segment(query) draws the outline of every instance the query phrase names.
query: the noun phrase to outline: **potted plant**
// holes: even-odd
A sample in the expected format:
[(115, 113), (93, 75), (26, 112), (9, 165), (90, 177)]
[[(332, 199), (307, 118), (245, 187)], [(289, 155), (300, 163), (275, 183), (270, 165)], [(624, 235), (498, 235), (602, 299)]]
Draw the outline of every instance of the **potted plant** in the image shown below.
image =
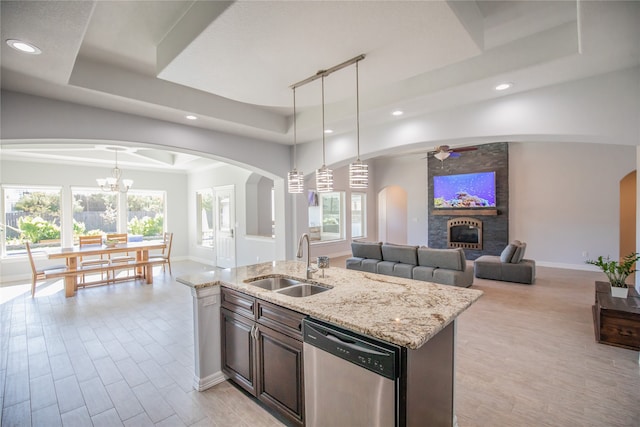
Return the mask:
[(598, 267), (604, 272), (608, 279), (611, 286), (611, 290), (612, 296), (616, 297), (627, 298), (628, 292), (628, 288), (625, 282), (628, 276), (637, 270), (634, 267), (635, 263), (640, 260), (640, 253), (631, 253), (623, 258), (620, 262), (613, 261), (608, 257), (599, 256), (597, 260), (589, 260), (585, 263), (594, 265)]

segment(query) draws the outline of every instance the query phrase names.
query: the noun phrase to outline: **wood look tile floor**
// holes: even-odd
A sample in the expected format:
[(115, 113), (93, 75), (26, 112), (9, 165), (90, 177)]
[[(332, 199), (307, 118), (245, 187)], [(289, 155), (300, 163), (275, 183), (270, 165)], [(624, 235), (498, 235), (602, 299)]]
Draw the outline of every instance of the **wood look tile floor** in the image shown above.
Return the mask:
[[(0, 286), (0, 403), (3, 426), (276, 426), (283, 424), (228, 382), (200, 393), (192, 389), (193, 353), (191, 291), (157, 269), (152, 287), (138, 281), (80, 290), (75, 298), (65, 298), (61, 280), (40, 285), (34, 299), (30, 298), (28, 282)], [(460, 427), (485, 426), (640, 426), (640, 369), (637, 352), (595, 343), (591, 315), (594, 280), (602, 278), (596, 273), (538, 267), (536, 285), (528, 286), (476, 279), (473, 287), (485, 291), (485, 295), (459, 318), (457, 332), (456, 414)], [(193, 262), (173, 262), (174, 276), (209, 268)], [(332, 260), (331, 266), (344, 266), (344, 259)]]

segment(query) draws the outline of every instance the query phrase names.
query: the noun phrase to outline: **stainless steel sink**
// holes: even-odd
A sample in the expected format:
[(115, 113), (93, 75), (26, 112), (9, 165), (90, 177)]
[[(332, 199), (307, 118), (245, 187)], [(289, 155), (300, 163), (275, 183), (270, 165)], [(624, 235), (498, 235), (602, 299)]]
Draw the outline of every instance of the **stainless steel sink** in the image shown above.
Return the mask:
[(276, 291), (277, 293), (293, 297), (305, 297), (313, 295), (329, 290), (329, 288), (313, 284), (300, 282), (300, 283), (292, 286), (281, 289)]
[(294, 279), (284, 277), (276, 276), (272, 276), (274, 277), (269, 277), (246, 282), (251, 285), (259, 287), (263, 289), (270, 290), (277, 290), (289, 287), (302, 283)]

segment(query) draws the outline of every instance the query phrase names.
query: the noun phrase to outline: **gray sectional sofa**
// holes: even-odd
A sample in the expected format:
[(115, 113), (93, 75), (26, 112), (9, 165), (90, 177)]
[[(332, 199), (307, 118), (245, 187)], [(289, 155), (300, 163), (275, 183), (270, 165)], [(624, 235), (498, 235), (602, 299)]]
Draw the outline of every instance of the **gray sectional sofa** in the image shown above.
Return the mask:
[(377, 242), (352, 242), (352, 257), (346, 260), (346, 268), (350, 269), (432, 282), (441, 284), (465, 287), (471, 286), (473, 282), (473, 272), (471, 268), (467, 268), (464, 251), (460, 249), (436, 249), (420, 246), (399, 245)]

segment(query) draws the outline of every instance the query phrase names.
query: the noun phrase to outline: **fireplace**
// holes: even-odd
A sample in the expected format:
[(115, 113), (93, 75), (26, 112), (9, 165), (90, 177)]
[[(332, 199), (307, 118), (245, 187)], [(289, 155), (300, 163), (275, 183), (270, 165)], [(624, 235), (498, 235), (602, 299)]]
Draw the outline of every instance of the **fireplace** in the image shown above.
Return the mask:
[(473, 249), (480, 250), (482, 249), (482, 221), (473, 218), (463, 217), (452, 219), (447, 221), (448, 247), (453, 248)]

